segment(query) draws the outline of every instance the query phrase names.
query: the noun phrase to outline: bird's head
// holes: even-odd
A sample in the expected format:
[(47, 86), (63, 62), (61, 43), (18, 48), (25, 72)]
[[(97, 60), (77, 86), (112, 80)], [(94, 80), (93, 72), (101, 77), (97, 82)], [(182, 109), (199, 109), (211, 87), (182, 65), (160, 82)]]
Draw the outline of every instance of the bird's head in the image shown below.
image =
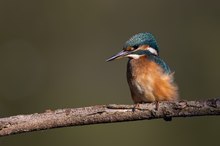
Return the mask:
[(123, 50), (115, 55), (106, 60), (107, 61), (111, 61), (117, 59), (126, 57), (130, 58), (137, 59), (141, 56), (146, 55), (144, 54), (149, 53), (155, 55), (159, 55), (159, 48), (157, 44), (156, 40), (152, 34), (150, 33), (145, 32), (143, 33), (139, 33), (133, 36), (127, 41), (125, 43), (123, 47)]

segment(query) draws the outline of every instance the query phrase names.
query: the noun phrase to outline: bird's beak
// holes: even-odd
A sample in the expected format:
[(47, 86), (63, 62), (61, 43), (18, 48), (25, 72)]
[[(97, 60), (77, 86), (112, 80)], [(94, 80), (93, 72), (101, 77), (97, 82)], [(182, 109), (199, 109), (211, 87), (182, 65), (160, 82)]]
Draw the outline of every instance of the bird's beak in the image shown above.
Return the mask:
[(124, 50), (122, 50), (122, 51), (111, 57), (106, 60), (106, 62), (112, 61), (113, 60), (122, 58), (129, 54), (129, 52)]

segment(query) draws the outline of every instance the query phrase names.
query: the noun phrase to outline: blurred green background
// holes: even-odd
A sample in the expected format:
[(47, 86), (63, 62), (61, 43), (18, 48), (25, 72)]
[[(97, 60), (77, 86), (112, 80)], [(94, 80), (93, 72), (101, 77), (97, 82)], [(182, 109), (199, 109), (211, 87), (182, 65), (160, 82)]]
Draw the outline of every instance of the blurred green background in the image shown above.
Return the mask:
[[(190, 1), (170, 0), (166, 1), (162, 0), (129, 0), (125, 1), (111, 0), (76, 1), (66, 0), (61, 1), (55, 0), (0, 0), (0, 6), (0, 117), (38, 112), (42, 112), (48, 109), (89, 106), (93, 105), (114, 103), (123, 104), (132, 104), (128, 87), (125, 76), (127, 59), (106, 63), (105, 59), (121, 50), (124, 43), (129, 37), (138, 32), (150, 32), (155, 35), (161, 49), (160, 55), (171, 67), (175, 72), (176, 81), (180, 89), (180, 94), (183, 99), (189, 100), (219, 97), (220, 75), (220, 46), (220, 5), (218, 0), (194, 0)], [(128, 146), (139, 145), (172, 146), (177, 145), (181, 146), (192, 145), (215, 145), (219, 144), (220, 117), (197, 117), (195, 118), (176, 118), (171, 122), (166, 122), (162, 120), (141, 121), (65, 128), (23, 134), (0, 138), (0, 146), (27, 145), (37, 146), (42, 145), (77, 145), (84, 146), (90, 145), (101, 146), (124, 145)]]

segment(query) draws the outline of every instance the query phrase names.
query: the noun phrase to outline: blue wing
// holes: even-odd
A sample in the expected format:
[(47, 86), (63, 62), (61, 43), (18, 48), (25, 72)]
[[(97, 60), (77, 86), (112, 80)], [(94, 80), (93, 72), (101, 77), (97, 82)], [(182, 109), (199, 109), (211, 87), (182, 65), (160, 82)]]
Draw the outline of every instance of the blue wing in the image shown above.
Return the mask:
[(150, 59), (155, 62), (159, 65), (160, 65), (162, 69), (163, 69), (165, 73), (170, 74), (171, 72), (170, 67), (158, 56), (153, 56), (151, 55)]

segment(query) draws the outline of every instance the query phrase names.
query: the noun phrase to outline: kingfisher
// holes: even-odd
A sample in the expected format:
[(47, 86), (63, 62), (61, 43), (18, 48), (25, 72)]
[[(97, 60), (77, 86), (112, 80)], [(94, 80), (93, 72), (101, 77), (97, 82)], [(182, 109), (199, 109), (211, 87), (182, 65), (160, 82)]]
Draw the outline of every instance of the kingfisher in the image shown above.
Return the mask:
[(178, 99), (178, 88), (174, 80), (174, 72), (171, 72), (170, 68), (159, 56), (159, 48), (157, 42), (155, 38), (151, 33), (147, 32), (143, 32), (134, 35), (124, 43), (123, 50), (106, 60), (108, 62), (117, 59), (124, 58), (128, 58), (127, 69), (127, 80), (130, 90), (132, 98), (135, 104), (146, 103), (151, 102), (155, 102), (158, 104), (159, 101), (174, 101)]

